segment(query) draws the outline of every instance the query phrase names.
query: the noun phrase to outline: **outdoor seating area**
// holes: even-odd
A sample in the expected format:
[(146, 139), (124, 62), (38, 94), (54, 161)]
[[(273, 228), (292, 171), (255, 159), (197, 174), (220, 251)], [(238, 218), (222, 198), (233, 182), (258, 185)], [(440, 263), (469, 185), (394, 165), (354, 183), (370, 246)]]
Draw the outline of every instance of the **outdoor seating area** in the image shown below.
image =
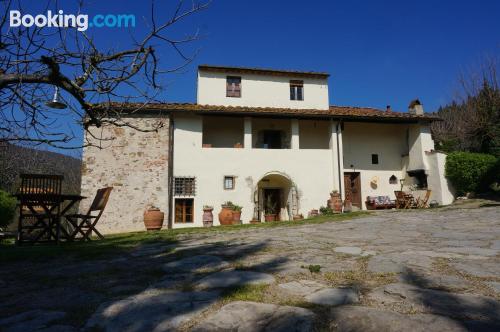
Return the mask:
[(75, 204), (87, 198), (78, 194), (62, 194), (62, 188), (64, 177), (60, 175), (38, 174), (20, 174), (21, 183), (15, 196), (19, 204), (19, 212), (17, 244), (56, 243), (63, 241), (73, 241), (78, 240), (89, 241), (94, 232), (100, 239), (104, 238), (95, 227), (102, 214), (109, 198), (112, 187), (103, 188), (98, 190), (93, 202), (86, 214), (69, 214)]
[(411, 192), (397, 191), (394, 192), (396, 197), (395, 204), (397, 209), (406, 209), (425, 208), (429, 208), (429, 199), (432, 191), (427, 189), (423, 196), (418, 196)]

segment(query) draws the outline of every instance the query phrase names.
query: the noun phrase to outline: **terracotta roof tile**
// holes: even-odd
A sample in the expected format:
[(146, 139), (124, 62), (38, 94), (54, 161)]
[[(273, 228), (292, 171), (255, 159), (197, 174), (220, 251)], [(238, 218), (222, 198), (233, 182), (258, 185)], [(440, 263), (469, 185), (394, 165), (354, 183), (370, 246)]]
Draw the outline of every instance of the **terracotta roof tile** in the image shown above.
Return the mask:
[[(330, 106), (328, 110), (316, 109), (302, 109), (284, 108), (262, 107), (231, 106), (211, 105), (203, 105), (192, 103), (151, 103), (147, 104), (135, 103), (110, 103), (111, 108), (127, 111), (135, 111), (139, 112), (152, 111), (166, 111), (191, 113), (223, 114), (262, 115), (294, 116), (299, 117), (320, 117), (356, 120), (381, 121), (414, 121), (418, 120), (435, 121), (441, 120), (437, 115), (427, 113), (423, 115), (413, 115), (408, 113), (404, 113), (391, 111), (385, 111), (373, 108), (365, 107), (335, 106)], [(107, 109), (107, 103), (93, 105), (96, 110), (103, 109)]]
[(264, 74), (284, 76), (295, 76), (304, 77), (323, 78), (327, 78), (331, 75), (325, 72), (302, 71), (290, 70), (282, 70), (262, 68), (248, 67), (238, 67), (226, 66), (210, 65), (205, 64), (197, 66), (200, 71), (201, 70), (217, 72), (236, 73), (243, 73)]

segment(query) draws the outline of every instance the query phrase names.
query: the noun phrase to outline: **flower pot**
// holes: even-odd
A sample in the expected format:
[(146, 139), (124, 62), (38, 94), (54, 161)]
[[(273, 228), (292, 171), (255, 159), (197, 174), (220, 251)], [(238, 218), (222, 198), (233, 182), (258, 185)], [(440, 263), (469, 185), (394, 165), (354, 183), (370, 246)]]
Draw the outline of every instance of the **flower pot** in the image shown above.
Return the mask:
[(241, 222), (240, 223), (241, 217), (241, 211), (233, 211), (233, 224), (240, 224)]
[(250, 224), (257, 224), (261, 222), (260, 220), (252, 220), (251, 219)]
[(221, 225), (232, 225), (233, 223), (233, 211), (231, 207), (227, 206), (222, 206), (222, 208), (219, 214), (218, 215), (219, 221)]
[(330, 192), (330, 200), (328, 200), (328, 207), (333, 211), (338, 213), (342, 212), (342, 201), (340, 197), (340, 193), (336, 192), (332, 192), (331, 194)]
[(275, 214), (266, 214), (265, 217), (265, 221), (267, 222), (271, 222), (276, 221), (277, 217), (277, 215)]
[(204, 227), (209, 227), (213, 226), (213, 212), (212, 214), (213, 208), (209, 209), (203, 209), (203, 223)]
[(303, 215), (294, 215), (293, 218), (293, 220), (297, 221), (298, 220), (302, 220), (304, 219)]
[(153, 208), (152, 209), (148, 209), (144, 214), (144, 224), (147, 230), (147, 231), (151, 231), (160, 230), (162, 227), (164, 219), (164, 213), (159, 210), (160, 209)]

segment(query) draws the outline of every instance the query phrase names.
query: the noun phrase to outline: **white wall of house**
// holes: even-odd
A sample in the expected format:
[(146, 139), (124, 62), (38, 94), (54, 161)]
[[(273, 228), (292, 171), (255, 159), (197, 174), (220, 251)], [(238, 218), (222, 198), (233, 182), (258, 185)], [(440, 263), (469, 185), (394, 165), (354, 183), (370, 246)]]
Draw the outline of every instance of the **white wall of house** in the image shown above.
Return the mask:
[[(198, 72), (197, 103), (204, 105), (214, 105), (237, 106), (290, 108), (297, 109), (325, 109), (329, 109), (328, 86), (327, 79), (301, 77), (269, 75), (259, 74), (229, 74), (222, 72), (216, 72), (200, 70)], [(226, 76), (241, 76), (241, 97), (226, 97)], [(290, 100), (290, 80), (303, 80), (304, 84), (304, 100), (300, 101), (296, 100)]]
[[(346, 122), (342, 133), (343, 147), (343, 160), (344, 172), (359, 172), (361, 179), (361, 197), (363, 210), (366, 206), (365, 203), (367, 196), (389, 195), (391, 199), (395, 199), (394, 191), (400, 190), (401, 186), (399, 180), (407, 176), (403, 170), (403, 155), (408, 154), (407, 135), (407, 125), (401, 124), (368, 123), (354, 122)], [(372, 154), (378, 154), (379, 163), (374, 165), (372, 162)], [(397, 177), (397, 184), (389, 184), (389, 178), (393, 175)], [(372, 183), (372, 179), (378, 179), (376, 187)]]
[[(173, 227), (202, 226), (202, 206), (207, 205), (214, 206), (214, 224), (218, 224), (217, 215), (223, 202), (228, 201), (243, 206), (242, 220), (245, 224), (253, 218), (255, 189), (259, 181), (268, 174), (281, 174), (291, 179), (298, 189), (299, 197), (299, 212), (305, 215), (312, 209), (318, 209), (321, 205), (325, 205), (330, 192), (334, 188), (335, 182), (331, 149), (299, 149), (298, 142), (298, 128), (292, 130), (292, 144), (290, 149), (255, 149), (248, 143), (252, 141), (251, 127), (253, 119), (247, 118), (245, 122), (245, 147), (241, 149), (231, 148), (202, 148), (202, 139), (203, 117), (196, 115), (177, 115), (174, 120), (174, 176), (196, 176), (196, 194), (193, 198), (195, 214), (193, 224), (173, 224)], [(235, 190), (223, 190), (223, 176), (236, 176)], [(279, 120), (267, 119), (268, 126), (272, 126), (274, 121), (282, 127), (285, 120)], [(289, 125), (293, 128), (292, 123), (298, 124), (297, 120), (288, 120)], [(258, 124), (260, 119), (255, 119)]]
[(427, 162), (429, 166), (427, 181), (428, 181), (428, 187), (432, 190), (429, 202), (433, 200), (437, 201), (440, 205), (444, 205), (451, 204), (454, 200), (454, 192), (453, 188), (451, 184), (445, 176), (445, 172), (446, 154), (433, 151), (426, 153)]

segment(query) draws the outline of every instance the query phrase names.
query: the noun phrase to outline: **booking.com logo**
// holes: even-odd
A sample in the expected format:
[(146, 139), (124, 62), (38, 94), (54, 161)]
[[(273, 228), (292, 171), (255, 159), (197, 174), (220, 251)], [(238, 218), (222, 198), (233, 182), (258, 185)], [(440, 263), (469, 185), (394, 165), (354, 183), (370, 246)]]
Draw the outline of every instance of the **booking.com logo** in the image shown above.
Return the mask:
[(31, 27), (34, 25), (41, 28), (46, 27), (66, 28), (71, 27), (77, 28), (78, 31), (85, 31), (90, 27), (95, 27), (100, 28), (105, 27), (109, 28), (124, 27), (135, 27), (136, 22), (135, 15), (131, 14), (108, 14), (106, 15), (98, 14), (92, 17), (89, 22), (89, 16), (85, 14), (80, 14), (76, 15), (72, 14), (64, 14), (63, 10), (59, 10), (56, 14), (49, 10), (48, 9), (47, 14), (39, 14), (34, 16), (29, 14), (23, 15), (17, 10), (10, 10), (10, 27)]

